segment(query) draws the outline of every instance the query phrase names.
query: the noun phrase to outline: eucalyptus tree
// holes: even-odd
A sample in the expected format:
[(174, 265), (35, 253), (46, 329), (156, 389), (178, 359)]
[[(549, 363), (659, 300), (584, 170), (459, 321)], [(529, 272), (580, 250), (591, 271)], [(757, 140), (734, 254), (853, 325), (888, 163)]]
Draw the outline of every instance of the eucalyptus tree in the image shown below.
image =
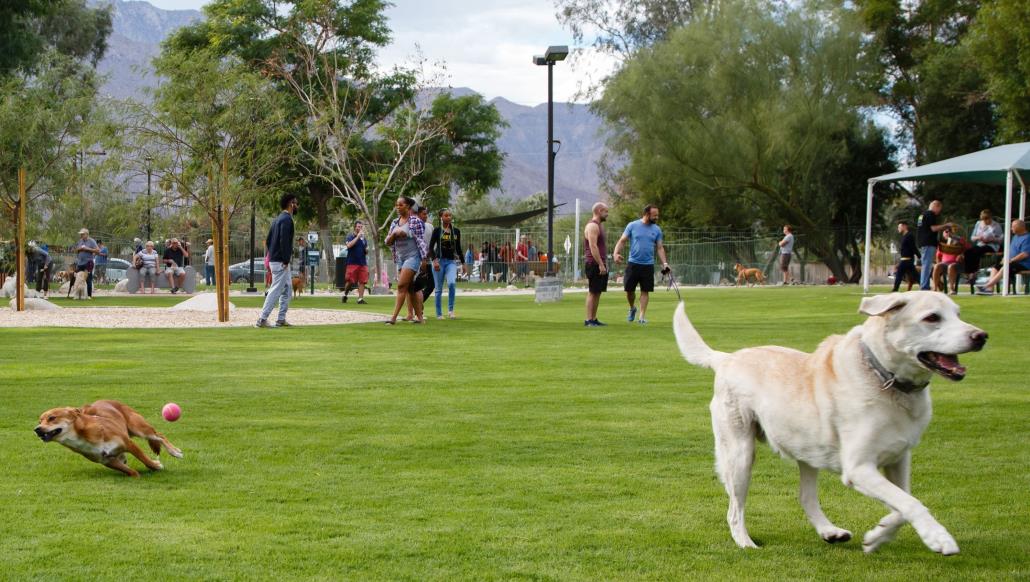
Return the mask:
[(865, 179), (890, 170), (890, 147), (881, 131), (863, 118), (862, 108), (875, 103), (865, 80), (876, 72), (863, 39), (863, 27), (853, 13), (840, 9), (819, 10), (757, 1), (722, 2), (720, 10), (670, 33), (666, 40), (635, 54), (609, 82), (597, 108), (614, 129), (610, 146), (629, 160), (620, 178), (626, 200), (658, 202), (666, 220), (693, 226), (717, 224), (744, 227), (790, 223), (804, 233), (805, 243), (841, 280), (857, 279), (857, 239), (838, 234), (863, 223)]

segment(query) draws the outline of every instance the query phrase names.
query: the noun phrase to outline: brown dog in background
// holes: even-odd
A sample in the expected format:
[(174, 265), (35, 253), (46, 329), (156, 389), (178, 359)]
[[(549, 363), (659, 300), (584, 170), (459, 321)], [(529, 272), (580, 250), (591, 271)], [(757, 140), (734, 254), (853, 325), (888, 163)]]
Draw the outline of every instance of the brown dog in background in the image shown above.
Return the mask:
[(737, 274), (736, 285), (748, 284), (750, 287), (750, 278), (754, 278), (756, 284), (760, 283), (764, 285), (766, 280), (761, 270), (757, 268), (746, 268), (738, 262), (735, 266)]
[(33, 432), (45, 442), (55, 441), (92, 461), (122, 472), (131, 477), (138, 477), (139, 473), (126, 464), (126, 452), (131, 453), (152, 470), (160, 470), (164, 467), (159, 460), (149, 458), (146, 454), (130, 437), (137, 437), (146, 439), (152, 451), (158, 456), (163, 445), (173, 457), (182, 458), (182, 452), (159, 433), (137, 412), (123, 403), (112, 400), (100, 400), (80, 408), (64, 407), (50, 409), (42, 414)]
[(292, 289), (294, 297), (302, 294), (307, 282), (307, 268), (302, 268), (297, 275), (292, 276)]

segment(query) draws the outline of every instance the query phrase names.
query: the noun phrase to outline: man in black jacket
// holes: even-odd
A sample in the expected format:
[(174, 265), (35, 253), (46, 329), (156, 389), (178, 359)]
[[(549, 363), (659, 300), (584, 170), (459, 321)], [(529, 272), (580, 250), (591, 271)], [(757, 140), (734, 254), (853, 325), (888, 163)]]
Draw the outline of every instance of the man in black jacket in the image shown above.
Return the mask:
[(910, 231), (910, 227), (907, 221), (901, 220), (898, 224), (897, 228), (901, 238), (899, 252), (899, 260), (895, 272), (893, 292), (898, 292), (902, 282), (907, 280), (909, 291), (918, 277), (915, 265), (915, 260), (917, 255), (917, 251), (915, 237)]
[(286, 318), (289, 301), (292, 295), (290, 262), (293, 252), (294, 226), (293, 217), (299, 206), (297, 196), (293, 194), (284, 194), (280, 200), (281, 214), (273, 221), (266, 239), (266, 246), (269, 256), (269, 264), (272, 275), (272, 282), (269, 288), (260, 317), (256, 323), (255, 327), (271, 327), (268, 319), (276, 303), (280, 303), (276, 327), (289, 327)]

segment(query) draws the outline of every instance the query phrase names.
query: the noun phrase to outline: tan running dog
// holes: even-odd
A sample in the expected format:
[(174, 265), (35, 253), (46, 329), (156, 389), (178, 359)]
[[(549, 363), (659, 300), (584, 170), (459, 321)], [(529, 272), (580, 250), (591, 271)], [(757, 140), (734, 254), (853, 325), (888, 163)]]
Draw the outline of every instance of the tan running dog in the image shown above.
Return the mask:
[(714, 394), (710, 407), (715, 438), (716, 470), (729, 496), (728, 521), (732, 538), (742, 548), (756, 548), (745, 526), (744, 507), (750, 481), (756, 439), (766, 441), (775, 452), (798, 463), (800, 474), (800, 501), (808, 519), (825, 542), (849, 541), (852, 534), (830, 522), (820, 508), (817, 495), (817, 475), (820, 468), (840, 473), (844, 484), (886, 505), (891, 512), (863, 537), (863, 550), (870, 552), (892, 539), (902, 524), (911, 523), (924, 543), (932, 550), (949, 556), (960, 551), (952, 536), (909, 491), (911, 452), (932, 417), (928, 384), (934, 372), (956, 382), (966, 375), (956, 355), (983, 349), (988, 334), (960, 320), (958, 306), (944, 294), (922, 291), (875, 296), (863, 299), (858, 311), (870, 317), (844, 335), (829, 336), (811, 354), (779, 346), (750, 347), (733, 353), (716, 352), (707, 346), (686, 316), (682, 302), (674, 318), (674, 330), (681, 353), (689, 363), (715, 370)]
[(737, 271), (736, 285), (748, 284), (750, 287), (750, 278), (754, 278), (756, 284), (765, 284), (766, 280), (761, 270), (757, 268), (747, 268), (738, 262), (735, 266), (736, 273)]
[(183, 453), (159, 433), (137, 412), (125, 404), (112, 400), (100, 400), (80, 408), (64, 407), (51, 409), (42, 414), (34, 431), (45, 442), (55, 441), (93, 461), (122, 472), (131, 477), (139, 477), (138, 473), (126, 464), (126, 452), (131, 453), (152, 470), (160, 470), (164, 467), (158, 460), (152, 459), (129, 437), (138, 437), (146, 439), (152, 451), (158, 456), (163, 445), (173, 457), (181, 458)]

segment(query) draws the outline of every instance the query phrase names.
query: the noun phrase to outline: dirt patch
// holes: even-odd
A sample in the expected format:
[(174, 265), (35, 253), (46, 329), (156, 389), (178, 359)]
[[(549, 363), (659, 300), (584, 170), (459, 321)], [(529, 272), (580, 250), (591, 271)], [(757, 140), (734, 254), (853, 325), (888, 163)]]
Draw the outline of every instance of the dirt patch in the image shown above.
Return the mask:
[[(236, 308), (230, 314), (230, 322), (218, 323), (216, 313), (199, 311), (174, 311), (167, 308), (68, 308), (56, 311), (30, 311), (18, 312), (7, 309), (0, 309), (0, 327), (67, 327), (90, 328), (192, 328), (253, 326), (260, 313), (260, 308)], [(336, 325), (385, 321), (384, 315), (342, 310), (291, 308), (288, 312), (288, 322), (297, 326), (324, 325)], [(273, 319), (277, 312), (273, 310)]]

